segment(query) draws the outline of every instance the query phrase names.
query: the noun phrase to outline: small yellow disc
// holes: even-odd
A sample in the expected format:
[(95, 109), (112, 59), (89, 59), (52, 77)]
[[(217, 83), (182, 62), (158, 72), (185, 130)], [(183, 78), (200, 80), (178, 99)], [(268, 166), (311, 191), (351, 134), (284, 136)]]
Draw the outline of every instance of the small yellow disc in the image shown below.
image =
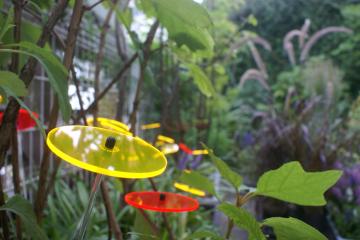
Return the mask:
[[(48, 134), (46, 142), (51, 151), (58, 156), (71, 164), (86, 170), (110, 176), (122, 178), (147, 178), (157, 176), (164, 172), (167, 164), (167, 161), (163, 153), (158, 150), (150, 144), (140, 138), (122, 134), (113, 130), (95, 127), (73, 125), (75, 126), (65, 126), (53, 129)], [(107, 148), (105, 144), (109, 138), (113, 138), (115, 144), (112, 149)]]
[(176, 182), (174, 183), (174, 187), (183, 191), (199, 196), (204, 197), (206, 195), (204, 191), (194, 188), (193, 188), (188, 185)]
[(173, 143), (166, 143), (160, 146), (160, 151), (164, 153), (166, 155), (175, 153), (179, 151), (179, 146), (177, 144)]

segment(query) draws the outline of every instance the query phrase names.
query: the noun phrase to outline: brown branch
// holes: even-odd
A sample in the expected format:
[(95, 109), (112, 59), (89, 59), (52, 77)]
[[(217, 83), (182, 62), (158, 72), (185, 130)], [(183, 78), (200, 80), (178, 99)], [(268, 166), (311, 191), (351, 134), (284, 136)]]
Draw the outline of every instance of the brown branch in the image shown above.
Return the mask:
[[(99, 39), (98, 52), (96, 57), (94, 79), (94, 90), (95, 100), (99, 93), (100, 83), (100, 74), (101, 68), (104, 58), (104, 50), (106, 41), (106, 37), (109, 29), (110, 28), (109, 24), (112, 17), (114, 11), (117, 6), (119, 0), (115, 0), (108, 12), (101, 28), (101, 31)], [(96, 126), (97, 122), (98, 106), (98, 101), (96, 101), (94, 107), (94, 113), (93, 111), (94, 117), (94, 125)]]
[[(77, 78), (75, 68), (73, 63), (70, 70), (71, 72), (72, 79), (76, 88), (76, 92), (78, 99), (79, 102), (81, 115), (84, 116), (83, 119), (83, 121), (85, 125), (88, 125), (87, 122), (85, 115), (84, 113), (83, 115), (84, 110), (83, 103), (80, 92), (80, 88), (79, 83)], [(65, 51), (66, 47), (65, 43), (58, 33), (55, 30), (53, 31), (54, 35), (59, 42), (63, 51)]]
[[(20, 106), (15, 99), (11, 99), (5, 110), (2, 122), (0, 128), (0, 133), (1, 137), (0, 142), (0, 166), (2, 166), (4, 162), (4, 158), (9, 146), (12, 130), (15, 126), (16, 121), (18, 113)], [(68, 3), (68, 0), (60, 0), (56, 6), (52, 10), (47, 22), (43, 28), (41, 35), (37, 43), (38, 47), (43, 47), (49, 38), (51, 29), (53, 29), (55, 25), (62, 15)], [(28, 87), (34, 76), (36, 68), (37, 62), (35, 58), (30, 58), (22, 69), (19, 77), (25, 84)], [(6, 219), (2, 219), (4, 235), (6, 239), (7, 230), (4, 224), (6, 225)], [(0, 204), (4, 204), (1, 200), (2, 196), (3, 196), (2, 189), (0, 189)], [(14, 70), (18, 68), (14, 66)], [(21, 21), (21, 15), (20, 18)]]
[[(18, 112), (20, 108), (20, 106), (15, 99), (11, 99), (8, 104), (4, 113), (2, 123), (0, 127), (0, 136), (1, 134), (0, 143), (0, 166), (2, 166), (4, 161), (5, 154), (8, 149), (11, 135), (11, 130), (16, 121)], [(37, 43), (38, 47), (43, 47), (48, 40), (51, 32), (57, 22), (63, 14), (65, 10), (69, 0), (60, 0), (56, 6), (52, 10), (47, 22), (44, 26), (40, 37)], [(27, 87), (28, 87), (34, 77), (37, 63), (36, 59), (31, 57), (22, 69), (20, 75), (20, 80), (21, 78)]]
[[(116, 76), (113, 79), (102, 91), (92, 103), (84, 112), (83, 114), (86, 114), (93, 109), (96, 102), (100, 101), (112, 87), (116, 82), (118, 82), (121, 78), (131, 66), (133, 63), (138, 57), (138, 53), (135, 53), (123, 66)], [(79, 116), (75, 119), (76, 123), (83, 116)]]
[[(82, 18), (84, 12), (83, 5), (83, 0), (77, 0), (74, 5), (73, 12), (71, 17), (69, 29), (66, 41), (66, 47), (64, 55), (63, 64), (68, 71), (69, 71), (73, 61), (73, 57), (77, 38)], [(50, 150), (45, 146), (40, 168), (40, 173), (38, 185), (38, 189), (36, 197), (35, 206), (35, 210), (37, 217), (38, 222), (41, 222), (43, 210), (45, 206), (47, 197), (46, 185), (46, 181), (48, 173), (49, 165)], [(54, 96), (54, 102), (51, 110), (50, 121), (49, 119), (48, 130), (53, 129), (56, 125), (58, 117), (59, 107), (58, 99)], [(59, 162), (58, 158), (56, 162)]]
[(98, 5), (102, 3), (103, 2), (105, 1), (103, 0), (99, 0), (99, 1), (89, 6), (84, 6), (84, 10), (86, 11), (90, 11)]
[[(101, 184), (101, 190), (103, 199), (110, 226), (108, 227), (114, 232), (115, 238), (117, 240), (122, 240), (122, 233), (120, 228), (118, 224), (117, 223), (115, 214), (113, 210), (113, 206), (111, 202), (111, 200), (109, 196), (109, 191), (107, 185), (105, 181), (102, 181)], [(111, 233), (111, 231), (108, 232)]]
[[(11, 159), (13, 174), (13, 178), (14, 192), (19, 195), (21, 191), (20, 186), (20, 181), (21, 183), (20, 176), (20, 171), (18, 155), (18, 149), (17, 132), (16, 125), (13, 129), (13, 132), (11, 142), (11, 151), (12, 149), (11, 155)], [(17, 239), (22, 239), (21, 222), (20, 217), (16, 215), (16, 233)]]
[(76, 88), (76, 92), (80, 107), (80, 110), (83, 122), (86, 125), (88, 125), (86, 117), (84, 113), (83, 101), (82, 100), (80, 90), (79, 82), (76, 76), (76, 72), (73, 64), (71, 67), (72, 76), (74, 84)]
[[(3, 213), (0, 216), (0, 221), (2, 228), (2, 232), (3, 238), (1, 239), (9, 239), (10, 234), (9, 231), (8, 225), (7, 216), (5, 211), (0, 211)], [(0, 206), (4, 205), (5, 203), (5, 197), (3, 189), (2, 178), (0, 175)]]
[[(11, 161), (13, 173), (13, 179), (14, 189), (15, 193), (20, 194), (20, 177), (19, 170), (18, 153), (17, 132), (16, 125), (13, 123), (11, 131), (12, 131), (11, 138), (11, 151), (12, 149)], [(13, 0), (14, 10), (14, 23), (15, 27), (14, 28), (13, 35), (14, 43), (19, 43), (21, 40), (21, 32), (23, 4), (22, 0), (17, 1)], [(19, 68), (19, 53), (12, 53), (11, 60), (10, 70), (16, 74), (18, 74)], [(21, 222), (20, 217), (16, 215), (16, 235), (17, 239), (22, 239)], [(3, 229), (8, 227), (6, 222), (7, 220), (6, 213), (2, 213), (5, 215)], [(7, 234), (8, 230), (4, 230), (4, 238), (9, 237), (5, 234)], [(16, 46), (15, 49), (19, 49)]]
[(144, 81), (147, 64), (150, 56), (150, 53), (151, 45), (155, 36), (155, 34), (159, 25), (159, 21), (155, 21), (155, 22), (151, 27), (146, 40), (144, 44), (143, 53), (143, 58), (141, 59), (140, 70), (140, 74), (137, 85), (135, 96), (133, 103), (133, 108), (130, 117), (131, 132), (135, 134), (136, 132), (137, 112), (139, 107), (140, 101), (140, 96), (142, 89), (143, 81)]

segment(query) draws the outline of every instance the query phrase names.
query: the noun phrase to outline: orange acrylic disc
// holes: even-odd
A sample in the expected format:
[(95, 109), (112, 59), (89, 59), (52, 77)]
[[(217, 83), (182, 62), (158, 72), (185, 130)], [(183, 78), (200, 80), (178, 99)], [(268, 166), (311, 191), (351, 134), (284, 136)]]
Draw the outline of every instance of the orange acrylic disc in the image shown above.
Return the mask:
[[(17, 130), (19, 131), (24, 130), (35, 127), (36, 126), (36, 122), (32, 119), (28, 111), (24, 109), (20, 109), (18, 114), (17, 121)], [(3, 112), (0, 112), (0, 123), (2, 122), (3, 114)], [(32, 112), (35, 117), (38, 118), (38, 114), (34, 112)]]
[(146, 210), (149, 210), (161, 212), (187, 212), (194, 211), (198, 209), (199, 205), (198, 201), (192, 198), (178, 194), (169, 192), (132, 192), (125, 195), (125, 201), (130, 205), (134, 207)]
[[(116, 131), (108, 129), (96, 127), (75, 125), (73, 126), (65, 126), (53, 129), (48, 133), (47, 140), (47, 144), (51, 151), (64, 160), (71, 164), (86, 170), (110, 176), (124, 178), (147, 178), (157, 176), (164, 172), (167, 162), (164, 154), (150, 144), (140, 138), (122, 134)], [(108, 143), (113, 146), (109, 149)]]

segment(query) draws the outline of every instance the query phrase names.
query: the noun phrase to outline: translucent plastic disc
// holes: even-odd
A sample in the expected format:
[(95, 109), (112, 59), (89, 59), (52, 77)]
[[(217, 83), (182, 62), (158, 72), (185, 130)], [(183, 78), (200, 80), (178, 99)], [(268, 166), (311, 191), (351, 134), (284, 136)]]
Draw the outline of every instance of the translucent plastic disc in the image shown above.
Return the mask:
[[(47, 137), (47, 144), (51, 150), (58, 156), (71, 164), (89, 171), (110, 176), (124, 178), (147, 178), (159, 175), (166, 169), (167, 161), (163, 153), (158, 150), (151, 145), (140, 138), (122, 134), (112, 130), (102, 128), (85, 126), (78, 126), (65, 126), (53, 129), (49, 133)], [(115, 142), (112, 149), (107, 148), (105, 145), (108, 139), (112, 137)]]
[(129, 193), (125, 196), (125, 200), (128, 204), (137, 208), (161, 212), (186, 212), (193, 211), (198, 209), (199, 205), (198, 201), (189, 197), (174, 193), (166, 192), (133, 192)]
[(145, 124), (141, 126), (141, 129), (144, 130), (153, 129), (160, 128), (161, 124), (160, 126), (160, 123), (152, 123), (148, 124)]
[(173, 143), (172, 144), (168, 143), (169, 144), (164, 144), (160, 146), (160, 148), (161, 152), (162, 152), (166, 155), (175, 153), (179, 151), (179, 146), (177, 144)]
[(198, 196), (203, 197), (206, 195), (204, 191), (194, 188), (193, 188), (188, 185), (175, 182), (174, 185), (174, 187), (181, 190)]
[[(120, 133), (128, 135), (132, 135), (129, 128), (126, 124), (123, 123), (112, 119), (104, 118), (97, 118), (97, 127), (99, 127), (109, 129), (120, 132)], [(93, 126), (94, 122), (94, 119), (92, 118), (87, 118), (87, 123), (91, 126)]]
[[(36, 122), (32, 119), (29, 113), (24, 109), (20, 109), (18, 115), (17, 122), (17, 130), (20, 130), (18, 131), (24, 130), (35, 127), (36, 126)], [(3, 114), (3, 112), (0, 112), (0, 123), (2, 122)], [(34, 112), (33, 111), (33, 115), (37, 118), (38, 118), (38, 114)]]

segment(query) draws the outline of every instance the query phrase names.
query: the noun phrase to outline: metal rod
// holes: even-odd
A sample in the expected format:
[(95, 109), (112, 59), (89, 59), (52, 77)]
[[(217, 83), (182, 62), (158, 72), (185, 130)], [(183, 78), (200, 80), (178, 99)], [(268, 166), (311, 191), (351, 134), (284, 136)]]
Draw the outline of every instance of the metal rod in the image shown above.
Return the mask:
[(103, 178), (103, 174), (97, 174), (93, 183), (90, 195), (88, 204), (82, 217), (79, 222), (74, 235), (72, 239), (75, 240), (81, 240), (85, 239), (85, 236), (88, 223), (90, 219), (92, 210), (94, 205), (96, 195), (98, 191), (101, 182)]

